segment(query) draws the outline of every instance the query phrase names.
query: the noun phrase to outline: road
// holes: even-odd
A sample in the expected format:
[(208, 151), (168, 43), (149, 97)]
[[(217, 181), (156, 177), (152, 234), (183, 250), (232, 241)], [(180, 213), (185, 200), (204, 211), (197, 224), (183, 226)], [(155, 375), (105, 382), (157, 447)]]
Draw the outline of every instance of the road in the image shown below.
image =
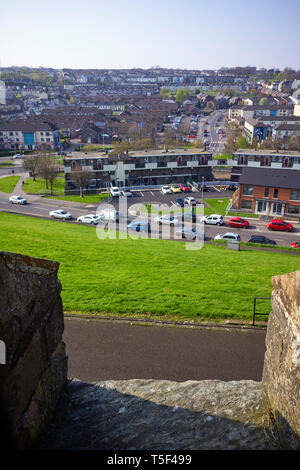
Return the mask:
[[(200, 118), (199, 123), (198, 134), (198, 138), (204, 141), (207, 141), (209, 145), (208, 150), (214, 153), (221, 153), (223, 149), (225, 141), (225, 138), (221, 138), (220, 134), (217, 134), (218, 127), (222, 127), (224, 129), (226, 122), (227, 110), (216, 110), (207, 116)], [(208, 130), (208, 136), (204, 135), (204, 130)], [(221, 119), (218, 126), (216, 124), (218, 119)]]
[(211, 328), (194, 328), (151, 326), (145, 326), (121, 322), (97, 320), (82, 320), (70, 318), (65, 318), (65, 329), (63, 337), (68, 357), (68, 374), (70, 378), (75, 378), (89, 382), (104, 380), (151, 379), (160, 379), (176, 381), (217, 379), (225, 381), (234, 380), (250, 380), (261, 381), (265, 348), (265, 328), (249, 329), (215, 327)]
[[(62, 208), (72, 213), (73, 219), (85, 214), (96, 212), (98, 205), (94, 204), (73, 203), (60, 200), (45, 199), (38, 197), (32, 197), (32, 201), (26, 205), (13, 205), (8, 202), (9, 195), (5, 196), (0, 196), (0, 211), (17, 213), (23, 215), (30, 215), (50, 219), (49, 212), (55, 209)], [(240, 234), (242, 242), (247, 242), (251, 235), (262, 235), (272, 239), (280, 246), (288, 246), (295, 241), (300, 241), (300, 224), (294, 224), (294, 231), (290, 233), (276, 232), (269, 232), (266, 227), (266, 222), (258, 219), (249, 219), (250, 223), (250, 229), (245, 229), (231, 228), (226, 225), (222, 226), (205, 226), (205, 241), (210, 241), (218, 234), (226, 232), (234, 232)], [(166, 204), (166, 208), (171, 207), (178, 208), (174, 203), (175, 195), (163, 195), (160, 191), (154, 190), (146, 191), (136, 191), (135, 196), (129, 202), (129, 210), (135, 203), (137, 208), (146, 203)], [(147, 213), (141, 211), (139, 217), (129, 216), (122, 220), (125, 231), (127, 223), (135, 219), (142, 220), (147, 220)], [(204, 198), (217, 197), (221, 199), (233, 195), (228, 191), (218, 193), (206, 193)], [(157, 235), (160, 231), (158, 226), (153, 226), (152, 222), (152, 230), (153, 236)], [(201, 192), (192, 193), (196, 200), (201, 200)], [(118, 199), (110, 203), (118, 210)], [(190, 207), (186, 205), (185, 212), (190, 211)], [(230, 217), (224, 217), (227, 223)], [(66, 223), (76, 223), (76, 219), (71, 222)], [(171, 231), (171, 239), (173, 238)]]

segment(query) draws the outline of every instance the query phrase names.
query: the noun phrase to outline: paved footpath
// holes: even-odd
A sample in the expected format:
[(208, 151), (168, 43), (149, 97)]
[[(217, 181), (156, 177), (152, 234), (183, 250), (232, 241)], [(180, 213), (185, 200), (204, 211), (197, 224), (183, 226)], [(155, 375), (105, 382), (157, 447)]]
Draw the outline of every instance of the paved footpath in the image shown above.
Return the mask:
[(65, 322), (64, 340), (68, 357), (68, 376), (88, 382), (104, 380), (145, 379), (161, 379), (177, 381), (215, 379), (226, 381), (250, 379), (261, 382), (265, 348), (265, 328), (246, 329), (217, 327), (207, 328), (196, 328), (170, 327), (154, 325), (146, 326), (114, 321), (77, 319), (66, 317)]

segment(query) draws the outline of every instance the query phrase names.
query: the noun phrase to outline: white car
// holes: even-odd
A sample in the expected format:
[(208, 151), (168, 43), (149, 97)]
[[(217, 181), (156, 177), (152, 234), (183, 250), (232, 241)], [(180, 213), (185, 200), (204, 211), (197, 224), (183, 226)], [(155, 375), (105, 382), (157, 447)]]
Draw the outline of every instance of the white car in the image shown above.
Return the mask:
[(49, 213), (50, 217), (55, 218), (65, 219), (68, 220), (72, 219), (72, 214), (66, 211), (62, 210), (54, 210)]
[(16, 204), (27, 204), (27, 200), (24, 198), (20, 196), (11, 196), (9, 200), (11, 203)]
[(196, 204), (196, 201), (194, 197), (188, 197), (184, 199), (184, 202), (187, 204), (192, 204), (190, 205), (195, 204)]
[(22, 159), (23, 157), (23, 155), (19, 154), (15, 154), (12, 158), (13, 160)]
[(118, 197), (122, 195), (120, 189), (117, 187), (111, 187), (110, 190), (111, 196), (116, 196)]
[(120, 212), (112, 208), (106, 208), (97, 215), (103, 220), (106, 221), (118, 221), (120, 216)]
[(166, 185), (161, 187), (161, 192), (164, 194), (172, 194), (172, 191), (169, 186)]
[(204, 239), (204, 234), (198, 231), (194, 228), (182, 228), (184, 229), (178, 230), (175, 232), (178, 237), (184, 238), (190, 240), (200, 239)]
[(84, 215), (77, 218), (77, 222), (84, 223), (93, 224), (95, 225), (101, 222), (102, 220), (102, 218), (97, 215), (91, 214), (87, 214), (89, 215)]
[(128, 190), (122, 190), (121, 193), (122, 196), (127, 197), (133, 197), (133, 194)]
[(162, 224), (171, 225), (169, 226), (174, 226), (179, 224), (179, 219), (172, 217), (164, 215), (165, 216), (162, 216), (155, 218), (155, 222), (157, 222), (161, 225)]
[(236, 233), (230, 232), (228, 232), (224, 234), (219, 234), (214, 237), (215, 240), (235, 240), (240, 241), (240, 235)]
[(208, 215), (201, 218), (201, 222), (204, 222), (204, 224), (218, 225), (222, 225), (224, 224), (224, 220), (222, 215), (216, 214), (210, 214), (212, 215)]

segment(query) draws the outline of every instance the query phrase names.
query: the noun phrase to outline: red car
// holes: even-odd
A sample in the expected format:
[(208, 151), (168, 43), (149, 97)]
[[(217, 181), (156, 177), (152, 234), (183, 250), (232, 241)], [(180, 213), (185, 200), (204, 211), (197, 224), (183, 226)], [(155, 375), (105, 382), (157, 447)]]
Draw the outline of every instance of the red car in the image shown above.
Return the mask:
[(293, 231), (293, 227), (292, 224), (279, 220), (273, 219), (275, 220), (271, 220), (267, 225), (267, 229), (270, 230), (285, 231), (289, 231), (289, 232)]
[(189, 192), (191, 191), (191, 187), (188, 184), (184, 183), (179, 185), (181, 186), (180, 187), (181, 191), (185, 192)]
[(227, 224), (227, 226), (233, 227), (244, 228), (249, 228), (249, 222), (246, 220), (242, 218), (238, 217), (231, 217)]
[(290, 246), (294, 248), (300, 248), (300, 242), (293, 242)]

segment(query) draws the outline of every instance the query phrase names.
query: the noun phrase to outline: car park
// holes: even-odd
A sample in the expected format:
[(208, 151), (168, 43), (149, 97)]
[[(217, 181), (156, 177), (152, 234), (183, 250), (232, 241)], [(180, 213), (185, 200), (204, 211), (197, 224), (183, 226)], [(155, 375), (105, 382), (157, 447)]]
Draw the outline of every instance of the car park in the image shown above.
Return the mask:
[(212, 214), (210, 215), (204, 216), (201, 218), (201, 222), (204, 222), (204, 224), (217, 225), (222, 225), (224, 224), (224, 220), (222, 215), (216, 214)]
[(292, 224), (289, 223), (281, 220), (273, 219), (267, 224), (267, 228), (268, 230), (285, 231), (289, 231), (289, 232), (293, 231), (293, 227)]
[(173, 193), (177, 193), (181, 192), (181, 189), (179, 185), (178, 184), (174, 184), (172, 185), (171, 186), (171, 190)]
[(177, 230), (175, 233), (176, 236), (179, 237), (186, 239), (192, 240), (204, 238), (204, 234), (203, 233), (198, 231), (194, 228), (182, 228), (184, 229)]
[(165, 224), (167, 225), (174, 226), (179, 224), (179, 219), (169, 216), (164, 215), (164, 216), (157, 217), (155, 218), (155, 222), (159, 223), (159, 225)]
[(64, 210), (60, 209), (58, 210), (50, 211), (49, 215), (53, 218), (58, 218), (67, 220), (71, 220), (72, 218), (72, 214)]
[(164, 194), (172, 194), (172, 192), (171, 188), (167, 185), (161, 187), (161, 192)]
[(23, 197), (15, 195), (16, 196), (11, 196), (9, 200), (12, 204), (20, 204), (22, 205), (27, 204), (27, 200)]
[(273, 240), (268, 239), (267, 237), (255, 235), (252, 235), (248, 241), (249, 243), (253, 243), (266, 244), (276, 245), (276, 242)]
[(120, 189), (117, 187), (111, 187), (110, 190), (111, 196), (113, 196), (118, 197), (122, 195)]
[(192, 205), (196, 204), (196, 201), (194, 197), (186, 197), (184, 200), (185, 203), (191, 205)]
[(151, 230), (150, 225), (148, 222), (140, 221), (134, 221), (136, 222), (131, 222), (131, 223), (127, 225), (127, 230), (138, 231), (143, 231), (150, 232)]
[(190, 192), (191, 190), (191, 189), (190, 185), (186, 183), (182, 183), (181, 185), (180, 183), (180, 188), (182, 192)]
[(233, 240), (240, 241), (240, 235), (233, 232), (228, 232), (224, 234), (219, 234), (214, 237), (215, 240)]
[(231, 217), (228, 222), (227, 225), (227, 226), (241, 228), (249, 228), (249, 222), (246, 220), (240, 217)]
[(92, 214), (86, 214), (88, 215), (84, 215), (77, 218), (77, 222), (82, 223), (94, 224), (95, 225), (101, 222), (102, 220), (102, 218), (100, 216)]
[(176, 200), (176, 205), (181, 206), (179, 207), (184, 207), (184, 202), (182, 198), (181, 197), (177, 197)]
[(293, 248), (300, 248), (300, 242), (294, 242), (289, 245)]

